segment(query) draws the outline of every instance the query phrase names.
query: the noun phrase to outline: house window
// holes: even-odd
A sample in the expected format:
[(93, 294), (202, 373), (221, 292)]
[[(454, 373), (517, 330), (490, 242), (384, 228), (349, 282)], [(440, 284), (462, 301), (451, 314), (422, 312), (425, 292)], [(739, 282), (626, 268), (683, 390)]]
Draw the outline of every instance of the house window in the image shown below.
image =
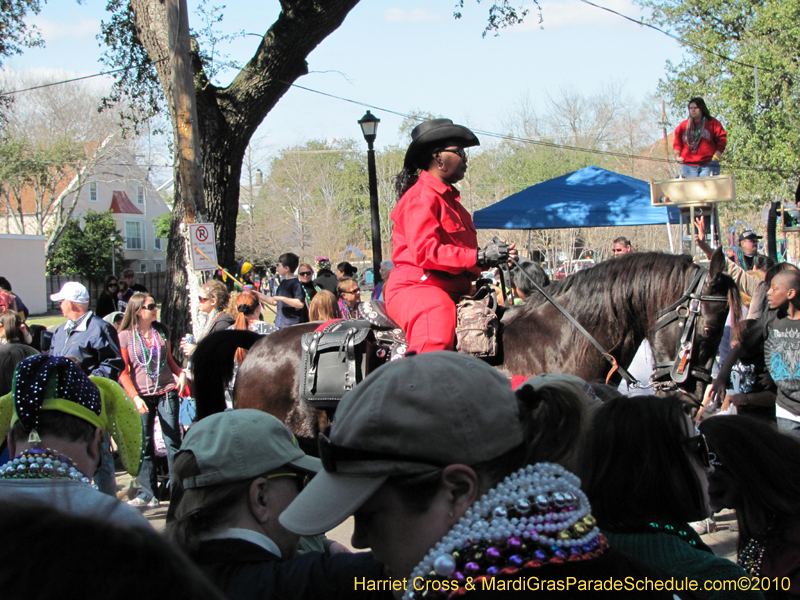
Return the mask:
[(140, 272), (141, 273), (147, 273), (147, 264), (143, 262), (140, 262), (139, 266)]
[(162, 238), (157, 237), (157, 228), (155, 222), (153, 226), (154, 232), (154, 249), (158, 251), (159, 251), (163, 250), (162, 243)]
[(96, 182), (90, 182), (89, 185), (89, 198), (90, 202), (96, 202), (98, 201), (97, 192), (97, 186)]
[(144, 205), (144, 187), (142, 186), (137, 186), (137, 204), (140, 205)]
[(143, 250), (145, 247), (145, 239), (143, 223), (139, 221), (125, 221), (126, 250)]
[(164, 271), (164, 263), (161, 261), (154, 261), (155, 272), (159, 273)]

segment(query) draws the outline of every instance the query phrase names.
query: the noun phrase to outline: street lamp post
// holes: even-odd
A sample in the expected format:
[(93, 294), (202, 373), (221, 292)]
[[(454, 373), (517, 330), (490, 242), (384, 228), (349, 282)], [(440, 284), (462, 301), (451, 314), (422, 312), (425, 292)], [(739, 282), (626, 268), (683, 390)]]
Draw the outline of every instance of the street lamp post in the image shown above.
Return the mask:
[(378, 202), (377, 179), (375, 156), (373, 145), (376, 138), (377, 128), (380, 120), (368, 111), (358, 122), (368, 146), (368, 165), (371, 223), (373, 259), (373, 285), (376, 286), (381, 282), (380, 267), (382, 260), (382, 254), (379, 207)]
[(111, 240), (112, 246), (112, 275), (116, 276), (115, 269), (115, 243), (117, 239), (117, 235), (113, 232), (109, 237), (110, 242)]

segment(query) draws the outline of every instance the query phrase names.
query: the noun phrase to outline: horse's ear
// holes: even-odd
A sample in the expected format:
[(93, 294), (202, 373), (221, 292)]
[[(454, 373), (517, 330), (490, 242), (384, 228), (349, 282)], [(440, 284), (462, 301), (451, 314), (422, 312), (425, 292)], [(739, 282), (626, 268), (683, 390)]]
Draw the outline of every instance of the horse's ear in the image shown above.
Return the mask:
[(709, 270), (709, 278), (714, 278), (719, 274), (725, 272), (726, 263), (725, 262), (727, 259), (723, 253), (722, 247), (718, 247), (714, 252), (711, 258)]

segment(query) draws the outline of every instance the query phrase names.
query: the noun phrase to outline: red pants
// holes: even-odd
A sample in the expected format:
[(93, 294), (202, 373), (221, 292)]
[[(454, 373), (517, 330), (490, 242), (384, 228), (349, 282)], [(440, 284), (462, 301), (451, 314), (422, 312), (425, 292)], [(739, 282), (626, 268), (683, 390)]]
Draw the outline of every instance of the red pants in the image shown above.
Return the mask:
[(409, 344), (408, 350), (419, 353), (443, 350), (454, 350), (455, 342), (456, 309), (454, 298), (462, 294), (452, 295), (430, 280), (420, 283), (416, 277), (405, 277), (395, 269), (385, 285), (385, 293), (387, 313), (405, 331)]

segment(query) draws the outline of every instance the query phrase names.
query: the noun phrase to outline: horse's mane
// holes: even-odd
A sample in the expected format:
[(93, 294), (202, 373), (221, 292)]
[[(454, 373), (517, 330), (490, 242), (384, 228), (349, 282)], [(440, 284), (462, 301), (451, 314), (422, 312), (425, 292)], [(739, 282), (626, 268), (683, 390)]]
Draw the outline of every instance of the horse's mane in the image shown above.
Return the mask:
[[(647, 331), (652, 323), (637, 321), (636, 317), (655, 313), (655, 309), (665, 308), (684, 289), (686, 273), (693, 263), (688, 255), (676, 255), (657, 252), (627, 254), (620, 258), (611, 259), (576, 273), (547, 287), (548, 292), (588, 329), (604, 324), (626, 331)], [(506, 320), (507, 324), (514, 320), (523, 318), (547, 301), (541, 294), (533, 294), (521, 309), (517, 310)]]

